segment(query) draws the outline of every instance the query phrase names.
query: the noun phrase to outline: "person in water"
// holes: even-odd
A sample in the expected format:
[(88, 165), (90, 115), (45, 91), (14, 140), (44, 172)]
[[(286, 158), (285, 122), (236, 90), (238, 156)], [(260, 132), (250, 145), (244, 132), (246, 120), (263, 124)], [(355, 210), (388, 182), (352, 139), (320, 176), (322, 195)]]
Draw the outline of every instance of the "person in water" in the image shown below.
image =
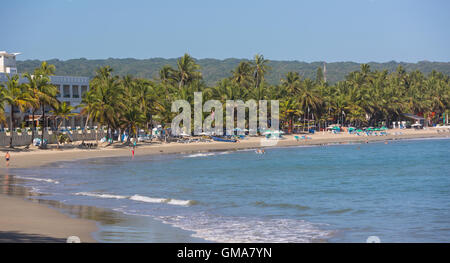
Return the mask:
[(256, 149), (255, 153), (256, 152), (258, 154), (264, 154), (265, 153), (264, 149)]
[(9, 166), (10, 156), (9, 152), (7, 152), (5, 156), (6, 163), (6, 167), (8, 167)]

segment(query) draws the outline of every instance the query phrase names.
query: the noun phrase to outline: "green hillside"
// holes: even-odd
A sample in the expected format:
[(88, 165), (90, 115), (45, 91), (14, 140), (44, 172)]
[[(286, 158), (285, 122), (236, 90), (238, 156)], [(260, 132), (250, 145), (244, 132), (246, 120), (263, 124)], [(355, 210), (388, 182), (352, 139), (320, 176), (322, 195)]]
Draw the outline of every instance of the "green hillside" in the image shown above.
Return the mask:
[[(48, 60), (48, 63), (56, 65), (56, 75), (63, 75), (84, 76), (93, 77), (95, 71), (98, 67), (109, 65), (114, 69), (114, 73), (120, 75), (131, 74), (136, 77), (153, 78), (157, 78), (159, 69), (165, 65), (169, 65), (176, 66), (176, 59), (153, 58), (151, 59), (114, 59), (90, 60), (82, 58), (80, 59), (73, 59), (64, 61), (56, 59)], [(309, 63), (297, 61), (270, 61), (271, 70), (266, 77), (267, 81), (272, 84), (277, 84), (284, 74), (290, 71), (299, 72), (302, 76), (314, 79), (318, 67), (322, 67), (324, 62), (315, 62)], [(224, 60), (212, 59), (200, 59), (196, 61), (201, 66), (204, 79), (207, 84), (210, 85), (223, 78), (230, 76), (230, 72), (237, 66), (242, 59), (229, 58)], [(392, 71), (401, 64), (407, 71), (411, 71), (418, 70), (426, 74), (430, 73), (433, 69), (450, 76), (450, 62), (431, 62), (423, 61), (416, 63), (407, 63), (391, 61), (392, 62), (380, 63), (372, 62), (368, 63), (372, 70), (381, 70), (385, 69)], [(360, 69), (360, 64), (353, 62), (335, 62), (333, 63), (327, 63), (327, 78), (329, 83), (334, 83), (344, 79), (349, 72), (355, 71)], [(34, 68), (39, 67), (41, 61), (37, 60), (17, 61), (18, 72), (32, 72)]]

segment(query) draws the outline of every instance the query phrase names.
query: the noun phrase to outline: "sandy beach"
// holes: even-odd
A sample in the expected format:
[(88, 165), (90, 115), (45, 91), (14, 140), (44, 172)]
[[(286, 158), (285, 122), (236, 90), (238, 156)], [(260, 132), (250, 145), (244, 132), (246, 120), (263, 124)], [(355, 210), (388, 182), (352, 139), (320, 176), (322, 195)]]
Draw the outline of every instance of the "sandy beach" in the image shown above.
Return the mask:
[[(94, 221), (82, 219), (73, 218), (43, 204), (32, 202), (21, 197), (8, 196), (0, 193), (0, 242), (65, 242), (68, 236), (74, 235), (79, 236), (82, 242), (95, 242), (91, 234), (97, 229)], [(5, 168), (5, 161), (0, 162), (1, 173), (4, 174), (17, 168), (28, 168), (37, 167), (55, 162), (105, 157), (123, 157), (131, 158), (131, 152), (129, 147), (117, 144), (111, 146), (88, 150), (75, 148), (71, 149), (52, 149), (44, 150), (34, 149), (30, 150), (20, 149), (10, 151), (11, 159), (9, 168)], [(373, 142), (406, 139), (442, 137), (450, 137), (450, 132), (439, 133), (433, 128), (421, 130), (389, 130), (389, 136), (358, 136), (345, 133), (335, 134), (319, 132), (313, 135), (306, 135), (309, 139), (297, 141), (293, 135), (286, 135), (284, 139), (277, 141), (277, 144), (266, 148), (295, 146), (308, 145), (317, 145)], [(251, 137), (236, 143), (222, 142), (204, 142), (183, 144), (179, 143), (139, 143), (135, 155), (184, 153), (232, 150), (265, 147), (261, 145), (261, 137)], [(3, 154), (10, 149), (2, 148)]]
[(69, 236), (78, 236), (82, 242), (95, 242), (91, 234), (97, 229), (94, 221), (72, 218), (60, 212), (45, 205), (28, 201), (18, 197), (13, 197), (4, 195), (0, 195), (0, 242), (31, 242), (48, 243), (46, 242), (58, 243), (65, 242)]
[[(335, 134), (319, 132), (313, 135), (305, 135), (309, 138), (297, 141), (293, 135), (287, 135), (282, 139), (277, 141), (275, 145), (271, 146), (266, 146), (261, 144), (262, 137), (250, 137), (235, 143), (214, 141), (210, 142), (180, 143), (162, 143), (158, 142), (150, 143), (139, 143), (136, 151), (136, 155), (162, 154), (187, 153), (209, 151), (240, 150), (238, 149), (281, 147), (308, 145), (322, 145), (334, 143), (360, 143), (392, 140), (422, 138), (445, 137), (450, 137), (450, 132), (437, 133), (436, 129), (430, 128), (431, 129), (415, 130), (410, 129), (404, 130), (390, 130), (387, 136), (359, 136), (346, 133)], [(96, 149), (80, 149), (76, 148), (66, 149), (50, 149), (46, 150), (34, 149), (29, 150), (21, 149), (10, 152), (11, 155), (10, 168), (26, 168), (35, 167), (61, 161), (70, 161), (84, 159), (108, 157), (131, 157), (131, 151), (129, 147), (123, 146), (118, 143), (109, 146)], [(5, 161), (0, 162), (0, 169), (5, 167)], [(4, 153), (9, 150), (6, 147), (1, 150)], [(401, 136), (397, 134), (401, 132)]]

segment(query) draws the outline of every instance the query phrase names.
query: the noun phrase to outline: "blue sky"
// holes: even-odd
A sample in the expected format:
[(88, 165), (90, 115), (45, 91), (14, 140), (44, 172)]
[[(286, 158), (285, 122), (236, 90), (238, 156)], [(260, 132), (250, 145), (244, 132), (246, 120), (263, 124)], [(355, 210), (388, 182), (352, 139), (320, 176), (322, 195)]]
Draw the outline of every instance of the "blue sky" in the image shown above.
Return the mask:
[(172, 58), (181, 56), (186, 52), (197, 58), (251, 58), (257, 52), (272, 60), (329, 61), (383, 62), (392, 60), (410, 62), (425, 60), (450, 62), (450, 1), (442, 0), (417, 1), (413, 0), (361, 0), (260, 1), (211, 0), (169, 1), (63, 0), (16, 0), (1, 2), (2, 24), (0, 28), (0, 50), (23, 53), (17, 59), (45, 59), (58, 58), (63, 60), (82, 57), (90, 59), (117, 58), (148, 58), (157, 57)]

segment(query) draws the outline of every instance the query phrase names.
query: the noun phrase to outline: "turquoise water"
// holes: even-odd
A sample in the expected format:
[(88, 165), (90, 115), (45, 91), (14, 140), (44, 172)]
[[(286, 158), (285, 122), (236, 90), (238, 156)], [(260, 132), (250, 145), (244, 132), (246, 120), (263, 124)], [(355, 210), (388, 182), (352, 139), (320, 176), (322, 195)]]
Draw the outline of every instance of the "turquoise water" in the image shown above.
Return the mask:
[[(264, 155), (255, 154), (254, 150), (154, 156), (137, 156), (133, 161), (129, 158), (112, 158), (60, 163), (50, 166), (32, 170), (24, 169), (14, 172), (26, 180), (26, 185), (37, 191), (51, 194), (41, 197), (71, 204), (89, 205), (113, 209), (130, 215), (138, 215), (144, 220), (156, 220), (179, 229), (191, 231), (193, 237), (216, 242), (365, 242), (368, 236), (378, 236), (382, 242), (450, 242), (450, 139), (430, 139), (426, 140), (392, 141), (388, 144), (380, 143), (281, 148), (268, 149)], [(131, 224), (123, 232), (141, 231)], [(127, 236), (127, 241), (147, 241), (143, 235), (134, 240)], [(179, 241), (174, 234), (173, 242)], [(120, 241), (120, 236), (113, 240)]]

